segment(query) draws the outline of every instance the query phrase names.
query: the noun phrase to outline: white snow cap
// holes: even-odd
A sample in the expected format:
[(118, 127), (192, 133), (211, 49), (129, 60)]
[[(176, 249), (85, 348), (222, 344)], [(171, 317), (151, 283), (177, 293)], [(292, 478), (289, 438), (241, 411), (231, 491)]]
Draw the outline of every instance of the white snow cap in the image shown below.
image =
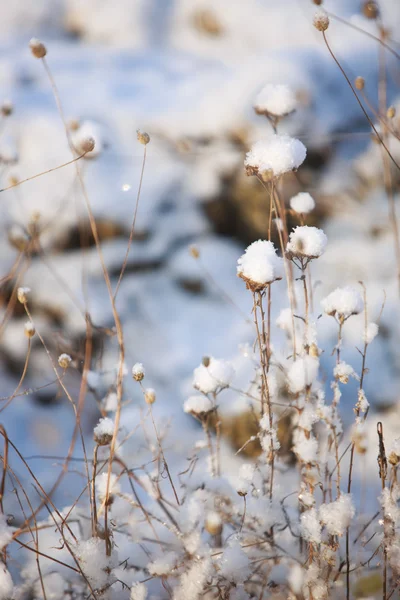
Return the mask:
[(341, 494), (340, 498), (331, 503), (321, 505), (319, 511), (321, 521), (326, 527), (329, 534), (334, 535), (342, 536), (355, 514), (355, 509), (353, 505), (351, 495), (345, 494)]
[(311, 508), (303, 513), (300, 518), (301, 522), (300, 527), (302, 536), (304, 540), (317, 544), (321, 543), (321, 525), (319, 521), (318, 514), (315, 508)]
[(270, 115), (277, 117), (282, 117), (292, 112), (296, 109), (297, 105), (296, 97), (293, 91), (289, 86), (280, 84), (266, 84), (256, 97), (254, 107), (257, 113), (262, 114), (268, 113)]
[(312, 211), (315, 207), (315, 202), (313, 198), (308, 192), (302, 192), (291, 198), (290, 203), (290, 207), (297, 213), (306, 214)]
[(142, 583), (138, 582), (134, 582), (136, 583), (133, 583), (130, 591), (130, 600), (146, 600), (147, 596), (147, 590), (146, 586)]
[(271, 171), (273, 177), (278, 177), (287, 172), (297, 169), (303, 162), (306, 156), (306, 149), (302, 142), (294, 138), (287, 136), (283, 136), (274, 134), (264, 140), (260, 140), (253, 145), (250, 151), (246, 154), (245, 165), (249, 174), (261, 174), (265, 172)]
[(313, 258), (318, 258), (324, 253), (327, 243), (327, 237), (323, 231), (323, 230), (315, 227), (305, 226), (297, 226), (290, 234), (286, 250), (291, 254), (298, 257)]
[(370, 344), (375, 338), (378, 334), (379, 330), (379, 325), (373, 322), (370, 322), (367, 326), (366, 330), (363, 333), (363, 341), (368, 344)]
[(204, 394), (213, 393), (222, 388), (228, 387), (234, 375), (234, 370), (230, 363), (226, 361), (210, 357), (208, 366), (207, 367), (203, 364), (196, 368), (194, 372), (193, 386)]
[(132, 368), (132, 376), (136, 381), (140, 381), (144, 378), (145, 374), (145, 370), (143, 364), (141, 363), (135, 363)]
[(213, 408), (213, 405), (210, 399), (205, 396), (198, 395), (192, 396), (187, 399), (184, 404), (184, 412), (189, 413), (196, 415), (210, 412)]
[(306, 387), (311, 385), (318, 375), (319, 363), (318, 359), (309, 355), (305, 355), (291, 364), (287, 374), (289, 388), (292, 393), (297, 393), (303, 391)]
[(363, 311), (364, 305), (361, 294), (353, 288), (349, 287), (345, 287), (343, 288), (337, 288), (321, 301), (321, 305), (324, 311), (328, 315), (333, 316), (337, 315), (341, 318), (347, 319), (352, 315), (358, 314)]
[(93, 434), (94, 432), (94, 438), (97, 443), (101, 445), (105, 445), (109, 444), (112, 439), (114, 431), (114, 421), (107, 417), (99, 419), (99, 422), (94, 429)]
[(250, 564), (248, 556), (242, 548), (238, 537), (232, 537), (222, 555), (220, 561), (220, 574), (229, 581), (235, 583), (243, 583), (251, 574)]
[(275, 247), (273, 243), (269, 241), (258, 240), (249, 245), (243, 254), (238, 260), (237, 272), (239, 276), (262, 287), (278, 279), (282, 278), (283, 274), (283, 260), (277, 256)]

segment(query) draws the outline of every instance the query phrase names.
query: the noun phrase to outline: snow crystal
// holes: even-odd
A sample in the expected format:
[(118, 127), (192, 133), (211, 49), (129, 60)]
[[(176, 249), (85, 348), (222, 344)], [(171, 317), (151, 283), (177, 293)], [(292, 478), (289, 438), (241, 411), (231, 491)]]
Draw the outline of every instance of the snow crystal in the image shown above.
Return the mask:
[(370, 405), (366, 397), (365, 393), (363, 389), (358, 390), (358, 399), (356, 407), (358, 410), (364, 413), (367, 411)]
[(8, 600), (12, 598), (13, 591), (14, 587), (12, 578), (9, 572), (4, 564), (0, 563), (0, 600)]
[(229, 541), (229, 544), (223, 552), (220, 562), (220, 574), (230, 582), (237, 584), (238, 583), (242, 583), (250, 576), (251, 572), (248, 556), (241, 547), (239, 539), (236, 537)]
[(287, 374), (289, 388), (292, 393), (297, 393), (302, 391), (313, 383), (317, 376), (318, 375), (319, 363), (318, 359), (309, 355), (305, 355), (305, 356), (298, 358), (290, 367)]
[(355, 373), (353, 367), (341, 360), (335, 367), (333, 372), (335, 377), (342, 383), (347, 384), (350, 377), (354, 377)]
[(94, 438), (96, 442), (100, 445), (106, 445), (110, 443), (112, 439), (114, 431), (114, 423), (112, 419), (107, 417), (99, 419), (99, 422), (94, 429)]
[(378, 334), (379, 330), (379, 326), (375, 323), (373, 322), (369, 322), (366, 329), (363, 333), (363, 339), (364, 343), (369, 344), (373, 341)]
[(142, 363), (135, 363), (133, 367), (132, 368), (132, 377), (137, 381), (142, 381), (145, 375), (145, 371), (144, 367)]
[(319, 417), (315, 408), (312, 404), (308, 403), (303, 409), (300, 415), (298, 422), (298, 426), (302, 429), (306, 431), (311, 431), (313, 424), (319, 420)]
[(1, 552), (10, 541), (11, 541), (13, 533), (13, 529), (8, 525), (5, 515), (2, 513), (0, 513), (0, 550)]
[(302, 567), (298, 564), (294, 564), (291, 568), (287, 579), (289, 586), (291, 590), (296, 596), (300, 596), (302, 589), (304, 578), (304, 571)]
[(331, 316), (335, 316), (337, 314), (339, 318), (346, 319), (352, 315), (359, 314), (363, 309), (364, 305), (363, 300), (359, 292), (353, 288), (349, 287), (342, 288), (337, 288), (320, 302), (325, 313)]
[(293, 450), (300, 460), (305, 463), (314, 463), (317, 459), (318, 443), (315, 437), (311, 433), (310, 437), (306, 437), (305, 433), (300, 429), (295, 430)]
[(302, 214), (306, 214), (312, 211), (315, 207), (315, 202), (312, 196), (309, 193), (303, 192), (298, 194), (291, 198), (290, 203), (290, 207), (297, 213)]
[(185, 401), (184, 406), (184, 412), (189, 413), (193, 413), (191, 414), (197, 415), (210, 412), (213, 408), (213, 404), (210, 399), (205, 396), (195, 395), (197, 396), (191, 396)]
[(280, 443), (278, 439), (276, 430), (269, 428), (269, 419), (268, 415), (264, 415), (260, 422), (260, 427), (262, 431), (260, 435), (260, 442), (263, 449), (266, 453), (270, 453), (272, 449), (272, 451), (276, 451), (280, 449)]
[(288, 172), (298, 168), (303, 162), (306, 156), (306, 147), (298, 140), (288, 136), (272, 135), (269, 138), (256, 142), (251, 149), (246, 155), (245, 164), (246, 170), (248, 174), (256, 174), (271, 173), (271, 177), (278, 177)]
[[(108, 472), (104, 472), (96, 477), (96, 483), (95, 481), (96, 488), (100, 501), (103, 502), (106, 497), (107, 493)], [(120, 486), (118, 480), (118, 476), (111, 472), (109, 479), (109, 494), (116, 494), (120, 493)]]
[(255, 100), (254, 107), (257, 113), (262, 114), (268, 113), (267, 114), (277, 117), (282, 117), (292, 112), (296, 109), (297, 103), (296, 96), (288, 85), (271, 84), (267, 84), (258, 94)]
[(312, 493), (308, 491), (304, 488), (300, 493), (298, 496), (299, 501), (306, 507), (308, 508), (312, 508), (315, 504), (315, 499)]
[(315, 227), (305, 226), (297, 226), (290, 234), (289, 241), (286, 249), (289, 255), (301, 258), (318, 258), (324, 253), (328, 240), (323, 230)]
[(292, 334), (292, 312), (290, 308), (285, 308), (280, 311), (279, 315), (276, 320), (276, 325), (281, 329), (291, 336)]
[(177, 553), (173, 552), (167, 552), (161, 557), (156, 559), (147, 566), (149, 573), (154, 576), (160, 576), (169, 575), (170, 573), (175, 567), (178, 561)]
[(212, 571), (212, 566), (210, 560), (206, 558), (196, 562), (190, 561), (191, 566), (189, 570), (181, 576), (180, 585), (173, 595), (174, 600), (197, 600), (202, 595), (206, 583)]
[(147, 589), (145, 585), (143, 583), (135, 582), (132, 586), (130, 592), (130, 600), (146, 600), (147, 596)]
[(303, 539), (309, 542), (317, 544), (321, 544), (321, 525), (318, 516), (318, 511), (314, 508), (310, 509), (301, 514), (300, 521), (300, 528)]
[(326, 527), (327, 530), (330, 535), (335, 535), (342, 536), (349, 525), (355, 513), (355, 509), (353, 505), (351, 495), (347, 494), (342, 494), (337, 500), (331, 503), (321, 505), (319, 509), (319, 513), (321, 521)]
[(258, 240), (254, 242), (246, 249), (244, 254), (238, 260), (237, 273), (241, 278), (259, 284), (261, 288), (277, 279), (281, 279), (283, 275), (283, 260), (276, 255), (276, 250), (273, 243), (269, 241)]
[(234, 370), (230, 363), (226, 361), (210, 357), (208, 367), (202, 364), (194, 370), (193, 387), (205, 394), (214, 393), (223, 388), (228, 387), (234, 375)]
[(99, 538), (90, 538), (86, 541), (78, 542), (75, 551), (75, 555), (79, 562), (82, 570), (91, 585), (99, 589), (109, 583), (111, 569), (115, 566), (113, 558), (106, 555), (104, 541)]

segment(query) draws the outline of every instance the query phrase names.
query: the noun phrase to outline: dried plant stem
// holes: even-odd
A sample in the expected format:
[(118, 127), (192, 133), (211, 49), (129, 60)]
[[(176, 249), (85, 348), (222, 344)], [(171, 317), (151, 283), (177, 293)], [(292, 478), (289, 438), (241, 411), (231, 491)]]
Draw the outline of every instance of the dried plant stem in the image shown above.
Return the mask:
[(379, 133), (376, 128), (373, 122), (366, 111), (355, 90), (352, 84), (345, 71), (336, 57), (331, 48), (328, 42), (325, 32), (322, 32), (323, 38), (330, 54), (342, 73), (352, 91), (355, 98), (367, 120), (369, 124), (373, 130), (379, 141), (387, 153), (396, 168), (400, 170), (400, 166), (395, 159)]
[(133, 238), (137, 216), (138, 209), (142, 186), (147, 154), (147, 147), (145, 144), (142, 165), (139, 184), (137, 193), (136, 202), (135, 206), (133, 219), (131, 227), (127, 248), (125, 256), (119, 277), (115, 291), (114, 296), (114, 301), (115, 301), (125, 272), (128, 260), (130, 250)]
[(71, 160), (55, 167), (34, 175), (27, 178), (19, 181), (7, 187), (0, 189), (0, 193), (16, 187), (21, 185), (26, 182), (30, 181), (42, 176), (60, 169), (75, 163), (84, 157), (88, 153), (86, 152)]

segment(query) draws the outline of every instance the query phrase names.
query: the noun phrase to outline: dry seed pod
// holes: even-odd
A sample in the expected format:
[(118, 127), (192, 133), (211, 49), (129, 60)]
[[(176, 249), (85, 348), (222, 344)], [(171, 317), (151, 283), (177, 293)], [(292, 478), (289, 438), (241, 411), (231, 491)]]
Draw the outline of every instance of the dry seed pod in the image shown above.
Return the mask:
[(41, 41), (36, 38), (32, 38), (29, 43), (29, 46), (34, 57), (40, 59), (45, 57), (47, 53), (47, 51), (46, 47)]

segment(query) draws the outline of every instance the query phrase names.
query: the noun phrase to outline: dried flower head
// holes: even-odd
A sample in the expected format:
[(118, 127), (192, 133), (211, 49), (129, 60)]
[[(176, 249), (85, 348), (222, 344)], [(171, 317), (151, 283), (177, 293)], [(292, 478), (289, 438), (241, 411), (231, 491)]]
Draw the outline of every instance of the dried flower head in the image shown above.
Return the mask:
[(262, 240), (258, 240), (250, 245), (242, 256), (238, 260), (237, 273), (246, 283), (247, 288), (253, 291), (260, 291), (264, 289), (273, 282), (282, 278), (283, 274), (283, 262), (281, 258), (277, 256), (273, 242)]
[(305, 159), (307, 152), (305, 146), (299, 140), (286, 135), (278, 135), (274, 134), (266, 138), (255, 143), (247, 154), (244, 162), (247, 175), (255, 175), (261, 177), (265, 182), (281, 176), (288, 172), (298, 169)]
[(46, 47), (41, 41), (36, 38), (32, 38), (29, 43), (29, 46), (34, 57), (40, 59), (45, 57), (47, 53), (47, 51)]
[(27, 321), (24, 326), (24, 332), (26, 337), (31, 338), (35, 335), (36, 329), (35, 331), (35, 327), (32, 321)]
[(196, 417), (201, 418), (209, 414), (214, 408), (212, 403), (210, 399), (205, 396), (201, 395), (195, 395), (189, 397), (185, 402), (183, 407), (185, 413), (191, 414)]
[(64, 353), (59, 356), (58, 361), (59, 366), (65, 370), (68, 369), (72, 361), (72, 359), (68, 354)]
[(378, 4), (374, 1), (370, 0), (366, 0), (368, 1), (365, 1), (362, 7), (362, 12), (365, 17), (369, 19), (374, 20), (378, 18), (379, 16), (379, 9)]
[(312, 0), (314, 4), (318, 6), (322, 5), (323, 1), (324, 0)]
[(213, 511), (206, 515), (205, 524), (205, 528), (207, 532), (211, 535), (216, 536), (222, 534), (223, 525), (222, 520), (219, 514)]
[(325, 251), (328, 239), (323, 230), (315, 227), (305, 226), (298, 226), (290, 233), (289, 240), (286, 248), (287, 256), (290, 258), (297, 258), (310, 260), (320, 257)]
[(365, 80), (363, 77), (359, 76), (355, 79), (355, 80), (354, 84), (357, 90), (363, 90), (365, 86)]
[(145, 370), (142, 363), (135, 363), (135, 364), (132, 369), (132, 376), (134, 380), (138, 382), (142, 381), (145, 375)]
[(93, 137), (87, 137), (80, 141), (79, 148), (80, 151), (85, 154), (93, 151), (95, 147), (95, 141)]
[(114, 432), (114, 428), (115, 428), (113, 420), (107, 417), (99, 420), (99, 422), (93, 431), (94, 435), (94, 440), (97, 444), (102, 446), (110, 444), (112, 440)]
[(149, 134), (145, 132), (141, 132), (140, 130), (137, 130), (137, 138), (140, 143), (144, 145), (146, 145), (150, 142), (150, 138)]
[(256, 113), (277, 119), (285, 116), (293, 112), (297, 106), (297, 102), (296, 95), (289, 86), (280, 84), (267, 84), (259, 93), (255, 99), (254, 108)]
[(196, 246), (192, 245), (189, 247), (189, 251), (192, 257), (196, 259), (198, 259), (200, 255), (200, 251), (199, 250)]
[(22, 304), (26, 304), (28, 300), (28, 296), (31, 290), (29, 287), (19, 287), (17, 291), (17, 297), (20, 303)]
[(390, 119), (394, 118), (396, 115), (396, 108), (394, 106), (390, 106), (387, 110), (387, 118)]
[(11, 115), (12, 113), (14, 108), (12, 102), (9, 100), (4, 100), (1, 106), (1, 114), (5, 117), (7, 117)]
[(151, 388), (147, 388), (144, 393), (145, 402), (150, 405), (154, 403), (156, 400), (156, 395), (155, 390)]
[(319, 31), (323, 32), (327, 30), (329, 26), (329, 18), (327, 14), (324, 10), (320, 9), (315, 14), (313, 20), (313, 24), (315, 28)]
[(71, 118), (68, 122), (68, 128), (69, 130), (74, 132), (77, 131), (80, 127), (80, 122), (79, 120), (75, 118)]
[(325, 313), (330, 316), (336, 316), (343, 321), (353, 315), (359, 314), (364, 309), (364, 303), (361, 294), (356, 290), (350, 287), (345, 287), (343, 288), (337, 288), (321, 301), (321, 305)]

